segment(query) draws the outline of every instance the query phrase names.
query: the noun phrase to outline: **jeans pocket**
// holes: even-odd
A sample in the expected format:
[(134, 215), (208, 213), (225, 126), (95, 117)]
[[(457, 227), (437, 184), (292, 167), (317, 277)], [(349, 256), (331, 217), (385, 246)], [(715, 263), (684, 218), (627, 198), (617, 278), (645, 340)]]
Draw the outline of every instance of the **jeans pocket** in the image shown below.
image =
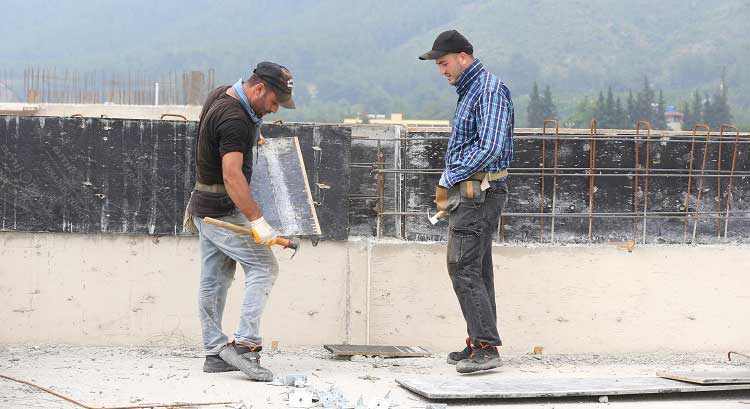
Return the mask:
[(481, 220), (483, 203), (478, 203), (469, 201), (460, 203), (456, 209), (451, 215), (449, 226), (452, 232), (458, 235), (465, 235), (472, 234), (478, 237), (481, 233)]
[(458, 264), (461, 260), (462, 250), (461, 252), (463, 237), (458, 234), (452, 234), (448, 241), (447, 258), (447, 263), (450, 265), (448, 266)]

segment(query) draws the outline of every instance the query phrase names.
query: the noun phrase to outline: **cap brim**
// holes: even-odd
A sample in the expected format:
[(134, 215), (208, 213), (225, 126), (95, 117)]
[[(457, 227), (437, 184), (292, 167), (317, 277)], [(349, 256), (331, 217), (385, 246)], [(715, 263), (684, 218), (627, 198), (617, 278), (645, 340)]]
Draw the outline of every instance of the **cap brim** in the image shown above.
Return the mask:
[(433, 60), (441, 57), (447, 54), (448, 54), (448, 52), (435, 50), (432, 50), (426, 53), (425, 53), (420, 56), (419, 57), (420, 60)]
[(288, 99), (279, 103), (280, 106), (286, 109), (296, 109), (296, 105), (292, 97), (290, 96)]

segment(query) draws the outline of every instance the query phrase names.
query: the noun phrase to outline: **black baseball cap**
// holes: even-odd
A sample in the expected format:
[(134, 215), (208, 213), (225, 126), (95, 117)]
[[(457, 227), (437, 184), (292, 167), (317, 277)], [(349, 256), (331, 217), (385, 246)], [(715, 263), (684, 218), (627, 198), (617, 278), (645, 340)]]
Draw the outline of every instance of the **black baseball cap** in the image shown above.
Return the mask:
[(284, 66), (271, 62), (260, 62), (252, 72), (272, 87), (276, 93), (280, 106), (289, 109), (295, 109), (296, 106), (292, 97), (292, 93), (294, 84), (291, 72)]
[(473, 54), (473, 45), (461, 34), (455, 30), (449, 30), (438, 35), (434, 42), (431, 50), (418, 57), (421, 60), (433, 60), (450, 53), (457, 53), (464, 52), (468, 54)]

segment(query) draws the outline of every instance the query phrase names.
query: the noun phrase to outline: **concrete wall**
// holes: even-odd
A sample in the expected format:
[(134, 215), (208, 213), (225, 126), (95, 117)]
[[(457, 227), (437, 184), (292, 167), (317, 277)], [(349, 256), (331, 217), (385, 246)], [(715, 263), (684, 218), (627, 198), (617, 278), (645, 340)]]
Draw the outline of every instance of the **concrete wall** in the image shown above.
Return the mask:
[[(750, 246), (637, 246), (632, 253), (610, 246), (524, 247), (498, 246), (494, 248), (499, 324), (507, 352), (529, 352), (537, 344), (550, 353), (655, 351), (721, 351), (750, 349), (750, 273)], [(198, 244), (195, 237), (167, 237), (18, 233), (0, 232), (0, 323), (0, 343), (103, 345), (196, 345), (201, 342), (197, 316)], [(462, 346), (465, 326), (444, 266), (445, 244), (370, 241), (353, 239), (347, 242), (323, 242), (315, 249), (307, 243), (293, 261), (288, 259), (289, 253), (278, 252), (281, 271), (264, 318), (263, 331), (266, 341), (279, 340), (282, 346), (330, 343), (418, 344), (442, 352)], [(240, 295), (239, 281), (233, 287), (225, 316), (225, 328), (230, 332), (236, 326)]]

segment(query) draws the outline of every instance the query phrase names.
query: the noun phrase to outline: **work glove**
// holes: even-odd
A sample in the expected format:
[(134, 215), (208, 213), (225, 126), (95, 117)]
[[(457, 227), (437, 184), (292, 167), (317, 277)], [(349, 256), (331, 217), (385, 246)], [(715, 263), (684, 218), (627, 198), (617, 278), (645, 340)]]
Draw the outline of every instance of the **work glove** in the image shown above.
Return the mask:
[(277, 236), (277, 232), (267, 223), (263, 216), (257, 219), (250, 222), (251, 229), (256, 243), (267, 245), (273, 245), (274, 240)]

